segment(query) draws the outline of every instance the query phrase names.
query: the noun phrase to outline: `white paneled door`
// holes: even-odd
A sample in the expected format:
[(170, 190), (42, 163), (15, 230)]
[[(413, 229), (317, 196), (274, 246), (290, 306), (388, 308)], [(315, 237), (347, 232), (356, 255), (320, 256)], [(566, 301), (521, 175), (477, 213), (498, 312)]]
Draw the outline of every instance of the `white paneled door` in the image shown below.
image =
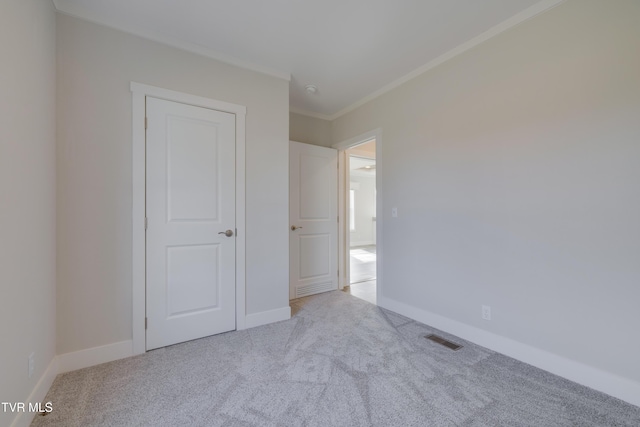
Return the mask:
[(152, 349), (228, 331), (235, 328), (235, 115), (210, 109), (147, 97), (146, 174), (147, 259), (146, 284), (146, 313), (147, 319), (146, 350)]
[(338, 230), (337, 203), (337, 150), (323, 147), (304, 144), (291, 141), (290, 146), (290, 299), (338, 289), (338, 253), (337, 234)]

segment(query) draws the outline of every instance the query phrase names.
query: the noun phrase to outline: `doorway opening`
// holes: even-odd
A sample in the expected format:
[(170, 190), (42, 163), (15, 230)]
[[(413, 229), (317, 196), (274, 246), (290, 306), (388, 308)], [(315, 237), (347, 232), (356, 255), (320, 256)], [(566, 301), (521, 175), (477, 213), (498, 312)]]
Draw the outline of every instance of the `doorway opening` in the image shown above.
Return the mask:
[(376, 139), (371, 139), (361, 144), (352, 147), (345, 150), (345, 164), (349, 166), (345, 169), (346, 184), (345, 193), (348, 211), (346, 216), (345, 245), (348, 252), (348, 279), (344, 290), (354, 296), (365, 300), (373, 304), (377, 304), (377, 233), (376, 200), (377, 196), (376, 179)]

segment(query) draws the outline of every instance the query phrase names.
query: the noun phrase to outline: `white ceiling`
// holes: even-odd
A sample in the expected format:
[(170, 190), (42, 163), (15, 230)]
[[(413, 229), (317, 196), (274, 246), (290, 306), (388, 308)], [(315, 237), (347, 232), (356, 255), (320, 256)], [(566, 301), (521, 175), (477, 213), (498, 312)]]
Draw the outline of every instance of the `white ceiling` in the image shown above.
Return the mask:
[[(62, 12), (219, 59), (227, 62), (285, 78), (290, 78), (290, 110), (324, 118), (335, 118), (386, 90), (499, 32), (554, 6), (564, 0), (259, 0), (53, 0), (58, 10)], [(318, 86), (318, 93), (312, 96), (303, 90), (308, 83)]]

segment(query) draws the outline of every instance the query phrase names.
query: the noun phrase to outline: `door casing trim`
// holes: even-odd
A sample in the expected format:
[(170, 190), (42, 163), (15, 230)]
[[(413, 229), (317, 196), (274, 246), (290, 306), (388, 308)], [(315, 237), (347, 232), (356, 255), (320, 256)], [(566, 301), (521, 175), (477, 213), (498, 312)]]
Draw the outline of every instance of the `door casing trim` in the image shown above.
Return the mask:
[(383, 251), (383, 211), (382, 170), (380, 166), (382, 162), (382, 128), (377, 128), (335, 144), (331, 147), (338, 150), (338, 167), (339, 173), (338, 198), (339, 222), (338, 243), (339, 269), (340, 273), (339, 282), (339, 289), (342, 289), (349, 284), (349, 269), (348, 264), (349, 260), (348, 235), (348, 205), (347, 201), (348, 193), (346, 189), (349, 184), (348, 161), (346, 150), (374, 139), (376, 140), (376, 261), (376, 292), (377, 302), (382, 297), (383, 283), (382, 267)]
[(139, 83), (131, 82), (130, 87), (132, 94), (132, 352), (134, 356), (146, 352), (145, 318), (146, 314), (146, 260), (145, 201), (146, 161), (145, 138), (146, 96), (158, 98), (235, 114), (236, 120), (235, 176), (236, 180), (235, 194), (236, 198), (236, 269), (235, 273), (236, 285), (236, 330), (246, 329), (246, 263), (245, 254), (246, 250), (245, 225), (246, 214), (245, 207), (245, 135), (246, 107), (234, 104)]

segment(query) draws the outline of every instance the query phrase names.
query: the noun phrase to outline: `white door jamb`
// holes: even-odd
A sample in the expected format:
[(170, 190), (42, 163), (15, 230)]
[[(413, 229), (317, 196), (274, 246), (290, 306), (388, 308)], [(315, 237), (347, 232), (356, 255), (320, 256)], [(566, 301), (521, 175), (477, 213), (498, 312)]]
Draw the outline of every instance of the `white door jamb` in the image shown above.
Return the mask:
[(381, 299), (383, 286), (382, 279), (382, 242), (383, 216), (384, 212), (381, 187), (382, 179), (380, 166), (382, 154), (382, 128), (377, 128), (331, 146), (338, 150), (339, 183), (338, 188), (339, 230), (338, 234), (339, 254), (339, 286), (341, 290), (350, 284), (349, 269), (349, 251), (348, 206), (348, 195), (349, 181), (348, 158), (346, 150), (374, 139), (376, 140), (376, 188), (378, 189), (376, 199), (376, 288), (377, 302)]

